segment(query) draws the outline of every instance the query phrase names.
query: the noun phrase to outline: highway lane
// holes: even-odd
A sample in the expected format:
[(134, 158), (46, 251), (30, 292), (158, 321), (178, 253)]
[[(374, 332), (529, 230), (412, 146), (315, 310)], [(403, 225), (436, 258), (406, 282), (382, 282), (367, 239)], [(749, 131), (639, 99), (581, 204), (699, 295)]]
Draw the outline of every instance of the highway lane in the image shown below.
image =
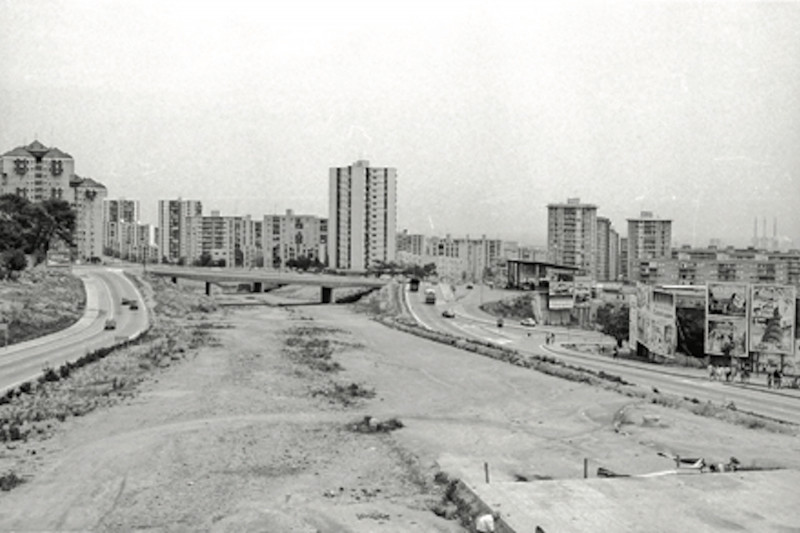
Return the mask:
[[(487, 301), (510, 296), (499, 290), (480, 296), (477, 290), (468, 291), (459, 286), (454, 294), (448, 286), (437, 286), (437, 304), (425, 305), (422, 286), (420, 293), (405, 292), (412, 312), (426, 327), (456, 335), (484, 340), (515, 349), (525, 354), (554, 356), (567, 363), (617, 375), (628, 381), (674, 395), (725, 404), (733, 402), (738, 409), (789, 422), (800, 424), (800, 392), (792, 390), (773, 390), (755, 385), (747, 386), (708, 380), (704, 370), (660, 366), (626, 360), (618, 360), (599, 355), (578, 353), (562, 348), (559, 344), (546, 345), (544, 339), (545, 332), (555, 333), (557, 342), (596, 342), (612, 343), (611, 339), (599, 333), (558, 327), (539, 326), (530, 328), (506, 321), (502, 328), (498, 328), (494, 319), (478, 309), (479, 299)], [(440, 316), (444, 309), (453, 309), (457, 317), (449, 319)]]
[[(143, 298), (132, 282), (119, 270), (96, 267), (74, 267), (73, 272), (83, 280), (86, 291), (86, 307), (84, 315), (79, 321), (67, 329), (42, 337), (0, 349), (0, 392), (10, 389), (25, 381), (38, 378), (46, 366), (56, 368), (68, 361), (76, 360), (91, 351), (110, 346), (139, 334), (147, 328), (149, 319)], [(134, 311), (120, 304), (122, 297), (137, 300), (140, 309)], [(114, 318), (117, 324), (116, 330), (105, 330), (106, 318)]]

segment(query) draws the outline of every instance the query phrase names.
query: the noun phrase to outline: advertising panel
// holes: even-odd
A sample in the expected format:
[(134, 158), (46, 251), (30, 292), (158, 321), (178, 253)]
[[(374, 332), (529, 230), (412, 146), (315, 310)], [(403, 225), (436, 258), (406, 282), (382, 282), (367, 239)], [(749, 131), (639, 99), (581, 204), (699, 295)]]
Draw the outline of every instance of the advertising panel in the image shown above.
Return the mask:
[(747, 346), (746, 342), (747, 334), (746, 322), (735, 318), (722, 317), (707, 317), (706, 325), (705, 348), (705, 354), (720, 355), (735, 357), (747, 357)]
[(652, 295), (652, 301), (651, 305), (653, 314), (656, 317), (672, 320), (674, 322), (676, 318), (675, 303), (675, 295), (672, 293), (660, 290), (653, 290)]
[(638, 334), (637, 330), (638, 324), (638, 310), (636, 296), (632, 294), (628, 296), (629, 310), (629, 346), (635, 349), (638, 339)]
[(708, 282), (706, 293), (706, 322), (704, 343), (706, 354), (746, 358), (748, 355), (748, 330), (747, 317), (749, 302), (748, 284), (740, 283)]
[(751, 291), (750, 334), (750, 350), (768, 354), (794, 355), (795, 324), (795, 290), (794, 286), (774, 285), (753, 285)]
[(575, 277), (575, 284), (574, 293), (576, 306), (585, 306), (589, 305), (591, 300), (592, 284), (591, 277)]
[(662, 356), (671, 358), (674, 357), (677, 344), (677, 332), (675, 320), (661, 317), (653, 316), (650, 321), (650, 329), (648, 339), (648, 349), (652, 352)]
[(712, 315), (745, 318), (747, 314), (748, 286), (742, 283), (719, 283), (709, 282), (707, 285), (707, 300), (708, 302), (707, 313)]
[(548, 308), (551, 310), (568, 310), (574, 308), (574, 280), (572, 275), (566, 274), (555, 273), (550, 276), (548, 295)]

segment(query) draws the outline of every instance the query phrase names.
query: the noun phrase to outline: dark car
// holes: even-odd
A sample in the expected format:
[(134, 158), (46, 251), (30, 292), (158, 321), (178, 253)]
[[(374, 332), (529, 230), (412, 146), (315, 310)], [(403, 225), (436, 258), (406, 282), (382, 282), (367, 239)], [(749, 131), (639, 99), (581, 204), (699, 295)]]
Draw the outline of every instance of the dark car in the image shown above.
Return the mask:
[(130, 303), (129, 308), (132, 310), (138, 310), (138, 304), (134, 301)]
[(442, 312), (442, 316), (446, 318), (453, 318), (455, 317), (455, 313), (453, 310), (449, 309), (446, 310)]

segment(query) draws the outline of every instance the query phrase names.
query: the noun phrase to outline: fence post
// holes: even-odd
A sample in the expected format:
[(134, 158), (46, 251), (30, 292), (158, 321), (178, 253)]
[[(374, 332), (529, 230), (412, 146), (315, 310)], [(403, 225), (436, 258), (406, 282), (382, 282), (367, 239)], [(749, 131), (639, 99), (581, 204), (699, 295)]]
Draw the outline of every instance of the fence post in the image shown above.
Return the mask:
[(484, 462), (485, 480), (485, 481), (488, 485), (490, 482), (489, 467), (488, 462)]

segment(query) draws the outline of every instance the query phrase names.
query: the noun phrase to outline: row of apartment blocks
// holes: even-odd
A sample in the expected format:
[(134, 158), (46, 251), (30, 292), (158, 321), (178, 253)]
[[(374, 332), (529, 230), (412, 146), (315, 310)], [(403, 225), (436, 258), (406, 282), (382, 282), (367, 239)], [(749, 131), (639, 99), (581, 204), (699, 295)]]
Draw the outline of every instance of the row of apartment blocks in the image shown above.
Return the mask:
[[(565, 203), (548, 204), (548, 262), (577, 267), (597, 281), (620, 280), (653, 284), (688, 285), (702, 285), (709, 281), (790, 284), (800, 286), (800, 251), (782, 252), (754, 248), (742, 249), (712, 247), (704, 248), (683, 247), (679, 249), (672, 248), (672, 220), (656, 218), (651, 212), (643, 211), (639, 217), (627, 219), (627, 236), (621, 237), (613, 228), (609, 220), (598, 215), (596, 205), (581, 203), (578, 198), (571, 198)], [(778, 240), (765, 238), (758, 242), (775, 244)]]

